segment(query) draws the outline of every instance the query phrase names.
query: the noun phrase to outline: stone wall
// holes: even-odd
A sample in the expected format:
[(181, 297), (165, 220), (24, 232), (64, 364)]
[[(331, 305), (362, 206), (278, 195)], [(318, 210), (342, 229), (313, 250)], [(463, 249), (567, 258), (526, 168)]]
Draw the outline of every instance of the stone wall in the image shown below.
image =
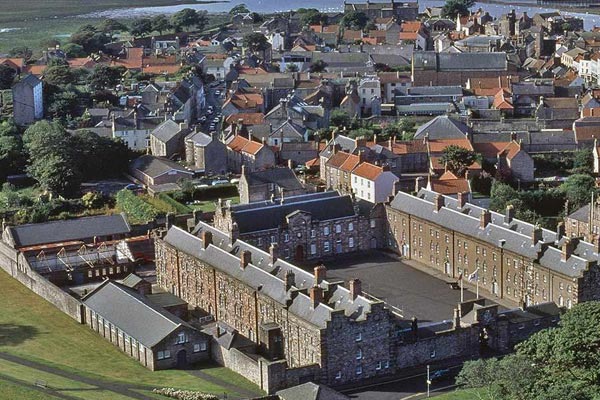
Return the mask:
[(80, 323), (84, 323), (84, 318), (83, 307), (80, 302), (50, 282), (33, 270), (24, 256), (4, 243), (0, 241), (0, 268), (38, 295), (55, 306), (61, 311), (68, 315)]

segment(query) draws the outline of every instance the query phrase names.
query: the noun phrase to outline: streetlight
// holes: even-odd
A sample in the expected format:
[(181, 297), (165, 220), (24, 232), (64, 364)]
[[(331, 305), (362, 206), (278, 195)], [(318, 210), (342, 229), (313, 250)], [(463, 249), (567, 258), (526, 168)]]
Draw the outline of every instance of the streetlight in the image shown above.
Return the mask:
[(427, 381), (426, 379), (427, 387), (427, 398), (431, 397), (430, 396), (430, 387), (431, 383), (430, 376), (430, 365), (427, 365)]

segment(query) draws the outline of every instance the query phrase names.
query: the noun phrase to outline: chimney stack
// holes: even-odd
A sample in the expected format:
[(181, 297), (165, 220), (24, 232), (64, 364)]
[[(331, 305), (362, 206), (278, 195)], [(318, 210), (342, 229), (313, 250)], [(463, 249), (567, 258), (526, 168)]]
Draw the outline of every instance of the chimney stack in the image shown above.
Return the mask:
[(562, 246), (561, 256), (561, 260), (563, 261), (567, 261), (570, 256), (572, 255), (573, 251), (573, 244), (570, 239), (565, 239), (565, 240)]
[(560, 221), (557, 225), (556, 241), (560, 241), (563, 237), (565, 234), (565, 229), (564, 222)]
[(325, 266), (321, 264), (315, 267), (314, 270), (315, 284), (318, 285), (325, 279), (326, 279), (326, 274), (327, 270)]
[(245, 269), (250, 262), (251, 264), (251, 260), (252, 254), (250, 251), (246, 250), (244, 250), (241, 255), (240, 260), (240, 265), (242, 269)]
[(480, 216), (480, 228), (483, 229), (491, 222), (491, 212), (488, 210), (483, 210)]
[(352, 301), (356, 300), (357, 297), (362, 295), (362, 288), (361, 281), (358, 279), (351, 279), (349, 283), (349, 288), (350, 294)]
[(458, 201), (457, 206), (460, 210), (461, 209), (465, 206), (467, 197), (467, 193), (463, 192), (459, 192), (457, 195), (457, 199)]
[(206, 249), (213, 243), (213, 239), (212, 232), (205, 230), (203, 230), (201, 234), (202, 246), (203, 249)]
[(543, 233), (542, 229), (539, 225), (535, 225), (532, 232), (532, 239), (533, 245), (534, 245), (543, 240)]
[(439, 194), (437, 194), (434, 199), (434, 205), (435, 209), (434, 212), (436, 212), (440, 210), (444, 205), (444, 200), (443, 195)]
[(504, 221), (505, 224), (511, 224), (515, 216), (515, 211), (513, 205), (510, 204), (506, 206)]
[(317, 286), (314, 286), (309, 289), (309, 293), (311, 302), (311, 308), (316, 309), (318, 305), (322, 302), (322, 298), (323, 294), (321, 288)]
[(288, 270), (285, 274), (284, 280), (285, 284), (285, 287), (286, 291), (290, 290), (294, 285), (295, 287), (295, 275), (293, 271), (292, 270)]
[(278, 246), (276, 243), (272, 243), (269, 249), (271, 265), (274, 265), (278, 258)]

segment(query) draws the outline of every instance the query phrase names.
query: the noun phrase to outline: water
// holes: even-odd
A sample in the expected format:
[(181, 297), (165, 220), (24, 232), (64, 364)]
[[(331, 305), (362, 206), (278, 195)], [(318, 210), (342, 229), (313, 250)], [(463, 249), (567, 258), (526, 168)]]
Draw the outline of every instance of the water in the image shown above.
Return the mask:
[[(146, 7), (114, 10), (110, 10), (86, 15), (81, 17), (120, 18), (134, 18), (142, 16), (149, 16), (159, 14), (171, 14), (186, 8), (192, 8), (198, 10), (205, 10), (212, 13), (227, 12), (236, 5), (244, 3), (253, 11), (261, 13), (267, 13), (287, 11), (299, 8), (317, 8), (323, 11), (331, 12), (342, 11), (343, 0), (289, 0), (285, 1), (277, 0), (233, 0), (229, 2), (192, 5), (180, 5), (157, 7)], [(555, 9), (533, 6), (513, 6), (507, 0), (507, 4), (498, 4), (476, 3), (473, 9), (481, 8), (489, 12), (492, 16), (497, 17), (508, 12), (513, 8), (519, 14), (525, 11), (531, 16), (537, 13), (555, 11)], [(565, 14), (576, 16), (584, 19), (584, 29), (590, 30), (595, 26), (600, 24), (600, 15), (567, 12)], [(440, 6), (444, 4), (444, 0), (420, 0), (419, 4), (421, 11), (428, 7)], [(523, 2), (528, 0), (519, 0)]]

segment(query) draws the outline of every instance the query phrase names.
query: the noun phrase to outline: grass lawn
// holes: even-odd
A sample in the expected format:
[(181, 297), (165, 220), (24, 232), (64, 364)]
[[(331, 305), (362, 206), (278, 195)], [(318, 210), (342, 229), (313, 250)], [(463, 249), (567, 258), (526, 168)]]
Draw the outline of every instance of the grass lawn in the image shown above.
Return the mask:
[(16, 399), (39, 400), (58, 399), (58, 397), (53, 396), (47, 393), (43, 393), (32, 388), (28, 388), (8, 381), (0, 377), (0, 393), (2, 393), (2, 398), (9, 399)]
[[(156, 387), (171, 387), (215, 393), (231, 392), (218, 385), (199, 378), (186, 371), (172, 370), (152, 372), (124, 354), (85, 326), (79, 324), (27, 289), (0, 269), (0, 351), (15, 355), (85, 377), (90, 377), (104, 383), (132, 383), (138, 385), (147, 385), (150, 389)], [(51, 387), (62, 387), (74, 389), (88, 389), (82, 383), (48, 373), (42, 373), (35, 369), (0, 360), (0, 374), (17, 378), (31, 383), (39, 379), (46, 380)], [(240, 376), (226, 369), (212, 366), (200, 367), (203, 371), (222, 380), (248, 388), (258, 389)], [(81, 390), (76, 392), (81, 399), (119, 398), (116, 393), (99, 390)]]
[[(190, 203), (186, 205), (194, 210), (200, 210), (204, 212), (214, 212), (216, 209), (216, 203), (217, 199), (212, 200), (203, 201), (199, 204), (192, 204)], [(240, 200), (239, 196), (223, 198), (223, 202), (230, 200), (232, 205), (239, 204)]]
[(464, 390), (458, 390), (453, 392), (449, 392), (435, 397), (435, 399), (442, 400), (479, 400), (476, 390), (472, 389), (468, 389)]

